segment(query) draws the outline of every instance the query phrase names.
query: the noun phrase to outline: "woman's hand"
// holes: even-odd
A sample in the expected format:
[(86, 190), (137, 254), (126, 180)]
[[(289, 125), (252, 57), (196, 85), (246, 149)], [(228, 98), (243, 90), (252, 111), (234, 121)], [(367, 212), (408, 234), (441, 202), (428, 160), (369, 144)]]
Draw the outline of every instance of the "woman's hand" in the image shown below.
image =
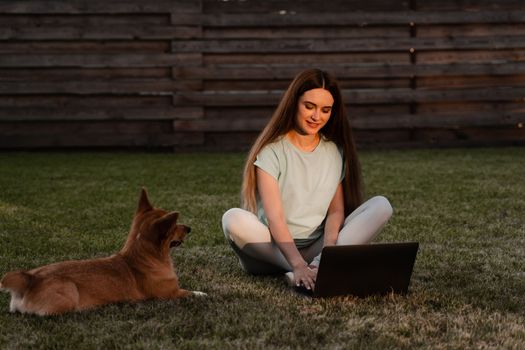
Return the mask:
[(293, 270), (295, 283), (297, 287), (303, 286), (307, 289), (312, 291), (315, 287), (315, 283), (317, 274), (317, 268), (308, 266), (305, 264), (294, 268)]

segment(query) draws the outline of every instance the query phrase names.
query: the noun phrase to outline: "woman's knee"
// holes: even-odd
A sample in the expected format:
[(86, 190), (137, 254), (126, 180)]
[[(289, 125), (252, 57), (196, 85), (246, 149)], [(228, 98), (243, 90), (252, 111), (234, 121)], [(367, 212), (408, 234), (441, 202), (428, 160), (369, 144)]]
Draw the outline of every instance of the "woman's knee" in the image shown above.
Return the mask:
[(234, 240), (231, 236), (232, 232), (236, 230), (232, 229), (235, 224), (239, 219), (240, 214), (243, 210), (239, 208), (231, 208), (224, 213), (221, 220), (222, 224), (223, 231), (226, 238), (230, 240)]
[(393, 209), (392, 206), (387, 198), (383, 196), (376, 196), (370, 199), (371, 203), (371, 204), (374, 210), (375, 214), (385, 222), (389, 220), (393, 213)]
[(242, 211), (242, 209), (238, 208), (231, 208), (224, 213), (222, 217), (222, 224), (223, 228), (226, 227), (228, 227), (231, 223), (231, 222), (235, 221), (235, 217), (238, 216), (240, 211)]
[(270, 242), (271, 240), (268, 228), (260, 222), (256, 215), (251, 212), (238, 208), (232, 208), (225, 213), (222, 218), (223, 230), (226, 238), (233, 242), (241, 248), (248, 243), (253, 243)]

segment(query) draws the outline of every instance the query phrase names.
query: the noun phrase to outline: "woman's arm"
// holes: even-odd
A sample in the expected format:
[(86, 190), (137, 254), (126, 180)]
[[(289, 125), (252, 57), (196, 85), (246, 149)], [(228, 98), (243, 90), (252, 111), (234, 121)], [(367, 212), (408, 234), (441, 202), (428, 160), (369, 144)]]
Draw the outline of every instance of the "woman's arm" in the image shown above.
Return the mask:
[(301, 284), (310, 289), (314, 287), (315, 279), (315, 272), (309, 269), (308, 265), (299, 252), (295, 244), (287, 226), (278, 183), (272, 176), (263, 170), (257, 167), (256, 170), (258, 192), (267, 218), (270, 232), (277, 245), (293, 269), (296, 284)]
[(325, 224), (324, 237), (324, 246), (328, 246), (335, 245), (340, 231), (343, 225), (345, 217), (344, 216), (344, 197), (343, 187), (341, 183), (338, 186), (329, 206), (328, 210)]

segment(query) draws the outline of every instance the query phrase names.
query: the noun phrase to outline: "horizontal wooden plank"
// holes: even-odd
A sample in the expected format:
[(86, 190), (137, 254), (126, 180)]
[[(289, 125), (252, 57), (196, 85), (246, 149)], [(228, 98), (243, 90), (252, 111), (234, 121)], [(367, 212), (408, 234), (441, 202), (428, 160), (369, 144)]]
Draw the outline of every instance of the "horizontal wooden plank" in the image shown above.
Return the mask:
[[(203, 81), (203, 90), (283, 90), (287, 88), (290, 83), (291, 79), (285, 80), (253, 80), (249, 79), (241, 80), (219, 80)], [(369, 78), (339, 79), (339, 84), (342, 89), (375, 89), (398, 88), (406, 88), (411, 87), (411, 80), (408, 78), (401, 78), (388, 77), (384, 78)]]
[(200, 59), (200, 54), (143, 54), (119, 53), (117, 54), (24, 54), (0, 55), (0, 67), (7, 68), (52, 67), (50, 68), (63, 67), (109, 68), (138, 67), (167, 67), (190, 64)]
[(525, 104), (523, 100), (519, 100), (515, 101), (475, 101), (467, 102), (463, 101), (449, 102), (437, 102), (421, 103), (417, 104), (417, 113), (426, 114), (433, 114), (440, 115), (449, 113), (466, 114), (474, 115), (477, 113), (490, 113), (513, 114), (521, 114), (525, 113)]
[(16, 55), (20, 54), (25, 55), (47, 55), (51, 54), (56, 55), (76, 55), (80, 54), (85, 55), (103, 55), (128, 54), (132, 55), (143, 54), (153, 55), (158, 54), (163, 54), (170, 51), (170, 45), (169, 41), (158, 40), (138, 41), (124, 40), (98, 41), (94, 40), (70, 41), (55, 41), (48, 40), (44, 41), (4, 41), (0, 47), (0, 54)]
[(496, 1), (492, 0), (468, 0), (454, 1), (432, 0), (417, 1), (417, 8), (423, 10), (450, 11), (458, 10), (477, 11), (482, 11), (491, 10), (495, 11), (502, 10), (509, 10), (518, 11), (523, 9), (523, 0), (500, 0)]
[(525, 133), (523, 129), (505, 128), (507, 127), (497, 128), (491, 128), (448, 129), (443, 128), (437, 129), (393, 130), (357, 130), (354, 134), (358, 148), (362, 149), (371, 148), (386, 148), (388, 149), (397, 148), (440, 147), (454, 147), (521, 146), (525, 145)]
[(172, 24), (186, 25), (198, 23), (206, 27), (257, 27), (320, 26), (342, 26), (393, 25), (403, 25), (408, 26), (412, 24), (416, 25), (429, 24), (448, 24), (513, 23), (525, 23), (525, 12), (522, 7), (513, 11), (500, 11), (502, 10), (469, 12), (461, 11), (396, 11), (380, 12), (376, 11), (362, 12), (353, 10), (349, 11), (341, 11), (337, 9), (333, 12), (306, 12), (276, 11), (264, 13), (238, 13), (188, 14), (173, 12), (172, 17)]
[(525, 48), (525, 36), (492, 36), (488, 37), (461, 37), (439, 38), (388, 38), (382, 39), (378, 38), (358, 39), (287, 39), (279, 40), (249, 39), (227, 40), (196, 40), (172, 41), (172, 50), (177, 53), (190, 52), (217, 53), (229, 53), (233, 52), (244, 53), (258, 52), (262, 53), (275, 52), (297, 52), (301, 53), (312, 52), (364, 52), (387, 51), (397, 52), (404, 51), (416, 52), (434, 50), (472, 50), (489, 49), (494, 50), (514, 48)]
[(58, 95), (33, 94), (29, 95), (0, 95), (0, 111), (2, 107), (9, 108), (59, 108), (76, 108), (86, 110), (86, 107), (92, 108), (95, 106), (98, 108), (106, 108), (109, 110), (121, 107), (128, 108), (167, 108), (172, 107), (172, 96), (166, 95), (145, 95), (141, 96), (135, 95)]
[(95, 26), (132, 26), (136, 24), (157, 26), (162, 25), (168, 26), (171, 25), (169, 13), (159, 13), (119, 14), (117, 15), (109, 13), (91, 14), (77, 14), (73, 15), (67, 14), (47, 14), (43, 15), (27, 14), (12, 14), (0, 13), (0, 22), (3, 26), (18, 27), (29, 26), (27, 27), (36, 26), (48, 27), (58, 26), (86, 26), (90, 27)]
[(261, 131), (268, 122), (269, 118), (251, 118), (249, 119), (236, 119), (230, 120), (206, 119), (191, 121), (174, 121), (173, 124), (174, 130), (179, 131), (191, 131), (195, 132), (199, 131), (206, 132), (224, 132), (247, 131)]
[(18, 122), (4, 122), (0, 123), (0, 132), (4, 135), (8, 136), (13, 135), (51, 135), (70, 134), (74, 135), (75, 133), (82, 134), (100, 135), (109, 134), (128, 134), (132, 135), (143, 134), (155, 134), (170, 133), (174, 132), (170, 120), (150, 121), (123, 121), (117, 120), (115, 121), (36, 121), (32, 123)]
[[(508, 126), (519, 128), (519, 125), (525, 125), (525, 113), (514, 114), (494, 113), (478, 113), (474, 114), (450, 114), (446, 115), (426, 114), (385, 115), (377, 116), (363, 116), (351, 119), (351, 126), (356, 129), (400, 129), (423, 128), (451, 128), (474, 127)], [(270, 118), (241, 118), (230, 120), (206, 119), (182, 121), (174, 121), (174, 129), (178, 131), (205, 132), (260, 131), (265, 127)]]
[(483, 88), (504, 86), (525, 87), (525, 73), (520, 74), (514, 74), (502, 76), (494, 75), (470, 76), (443, 76), (421, 77), (415, 78), (415, 85), (419, 88), (471, 88), (476, 87)]
[(333, 0), (329, 2), (321, 0), (296, 0), (292, 1), (274, 0), (266, 0), (264, 1), (252, 0), (230, 1), (202, 0), (203, 12), (208, 13), (241, 13), (246, 12), (257, 13), (280, 12), (284, 11), (289, 12), (309, 12), (320, 13), (328, 11), (377, 11), (381, 10), (386, 11), (391, 11), (408, 9), (409, 5), (408, 1), (371, 0), (367, 1), (357, 0)]
[(467, 62), (472, 64), (481, 63), (486, 63), (498, 61), (505, 62), (521, 62), (525, 61), (525, 49), (513, 48), (515, 49), (489, 50), (476, 50), (468, 51), (454, 50), (442, 51), (438, 50), (426, 51), (421, 51), (417, 52), (417, 62), (423, 62), (427, 64), (462, 64)]
[[(321, 53), (303, 52), (298, 54), (294, 53), (211, 53), (203, 54), (203, 65), (256, 64), (296, 64), (300, 66), (308, 65), (309, 67), (343, 62), (347, 64), (376, 63), (384, 64), (386, 61), (390, 64), (411, 62), (411, 55), (409, 51), (404, 52), (375, 52), (327, 53), (329, 52)], [(506, 54), (510, 57), (512, 55)]]
[(53, 148), (72, 147), (119, 147), (123, 146), (130, 147), (158, 147), (171, 146), (179, 144), (185, 145), (200, 144), (204, 141), (202, 133), (182, 133), (174, 132), (171, 121), (77, 121), (73, 122), (56, 121), (28, 122), (0, 122), (0, 148), (26, 148), (49, 147)]
[(195, 80), (150, 79), (116, 80), (106, 80), (98, 81), (94, 80), (86, 81), (39, 81), (36, 76), (33, 81), (5, 81), (0, 84), (0, 94), (79, 94), (83, 95), (90, 94), (127, 94), (150, 95), (171, 95), (174, 91), (183, 90), (196, 90), (202, 87), (202, 82)]
[(69, 26), (25, 26), (17, 27), (0, 25), (0, 40), (138, 40), (179, 39), (193, 39), (202, 37), (202, 31), (200, 27), (194, 26), (161, 26), (148, 24), (144, 25), (139, 22), (132, 26), (87, 26), (83, 25)]
[(417, 37), (444, 37), (455, 36), (470, 37), (493, 36), (511, 36), (518, 35), (525, 32), (525, 23), (501, 24), (496, 24), (490, 23), (488, 24), (467, 24), (445, 25), (418, 25), (416, 29), (417, 33)]
[[(404, 77), (409, 78), (419, 76), (438, 76), (502, 75), (525, 74), (525, 62), (508, 62), (497, 61), (486, 63), (424, 64), (426, 63), (408, 64), (372, 63), (358, 64), (320, 64), (315, 67), (329, 72), (339, 79)], [(198, 78), (208, 80), (217, 80), (226, 79), (230, 80), (265, 79), (288, 80), (293, 78), (296, 74), (304, 69), (311, 68), (310, 64), (227, 64), (223, 65), (213, 65), (186, 67), (176, 67), (172, 70), (174, 79), (193, 79)]]
[[(455, 89), (376, 89), (346, 90), (342, 91), (345, 101), (350, 104), (393, 103), (427, 102), (442, 101), (512, 101), (516, 100), (523, 101), (525, 94), (525, 87), (492, 87), (490, 88)], [(174, 94), (174, 104), (180, 106), (190, 105), (211, 106), (261, 106), (276, 105), (284, 91), (206, 91), (204, 92), (182, 92)]]
[(189, 147), (202, 144), (204, 143), (204, 135), (196, 133), (175, 133), (143, 134), (94, 134), (77, 132), (73, 133), (62, 132), (54, 135), (3, 135), (0, 139), (0, 149), (56, 149), (79, 148), (129, 148), (133, 149), (140, 148), (163, 148), (177, 146), (182, 146)]
[(407, 69), (411, 72), (414, 77), (419, 76), (427, 77), (438, 76), (470, 76), (487, 75), (494, 76), (517, 75), (525, 73), (525, 62), (517, 62), (502, 60), (498, 61), (486, 62), (475, 62), (469, 63), (461, 62), (457, 62), (442, 64), (427, 64), (423, 62), (411, 65)]
[(162, 120), (189, 120), (201, 118), (204, 115), (203, 108), (197, 107), (170, 107), (158, 108), (148, 107), (128, 107), (123, 105), (116, 108), (103, 108), (96, 106), (90, 108), (86, 108), (81, 106), (55, 107), (0, 107), (0, 121), (4, 122), (9, 121), (88, 121), (111, 120), (133, 121), (138, 120), (147, 120), (151, 121)]
[(376, 26), (354, 27), (252, 27), (203, 27), (202, 37), (206, 39), (243, 39), (250, 38), (271, 39), (294, 38), (354, 38), (377, 37), (409, 37), (409, 26), (390, 26), (378, 25)]
[(373, 90), (368, 91), (364, 90), (346, 90), (344, 93), (346, 100), (350, 103), (385, 103), (420, 102), (451, 101), (512, 101), (517, 100), (522, 101), (525, 94), (525, 88), (505, 87), (489, 87), (489, 88), (437, 89), (405, 89)]
[(259, 106), (272, 106), (277, 104), (279, 99), (282, 95), (284, 91), (216, 91), (188, 92), (184, 91), (184, 92), (175, 93), (173, 97), (173, 102), (175, 106)]
[(273, 114), (275, 107), (273, 106), (262, 107), (214, 107), (204, 108), (204, 114), (203, 119), (215, 119), (222, 120), (226, 123), (233, 119), (234, 120), (239, 118), (250, 119), (265, 118), (269, 118)]
[(170, 67), (144, 67), (142, 68), (84, 68), (80, 69), (76, 68), (34, 68), (30, 69), (22, 68), (0, 68), (0, 82), (9, 81), (29, 81), (42, 80), (48, 82), (55, 82), (59, 83), (65, 81), (99, 80), (140, 79), (168, 79), (173, 75)]
[(347, 106), (347, 112), (351, 119), (365, 117), (375, 115), (379, 116), (388, 115), (402, 115), (409, 114), (413, 108), (413, 104), (409, 103), (401, 103), (397, 104), (364, 104), (360, 105), (354, 104)]
[(97, 14), (102, 13), (107, 14), (150, 13), (183, 12), (201, 12), (201, 5), (199, 0), (184, 0), (175, 2), (166, 0), (147, 1), (133, 0), (92, 1), (74, 0), (48, 0), (44, 1), (34, 0), (28, 0), (24, 1), (0, 1), (0, 13), (13, 14)]
[(352, 120), (352, 126), (357, 129), (400, 129), (423, 128), (453, 128), (476, 127), (483, 127), (506, 126), (519, 128), (519, 125), (525, 123), (525, 113), (514, 114), (502, 113), (479, 112), (472, 114), (453, 114), (452, 110), (450, 114), (412, 114), (384, 116), (374, 116), (362, 117)]
[(291, 80), (259, 80), (255, 79), (253, 80), (246, 77), (246, 79), (238, 80), (230, 80), (226, 79), (222, 80), (203, 80), (203, 91), (228, 91), (234, 90), (238, 91), (261, 90), (285, 90), (288, 86)]

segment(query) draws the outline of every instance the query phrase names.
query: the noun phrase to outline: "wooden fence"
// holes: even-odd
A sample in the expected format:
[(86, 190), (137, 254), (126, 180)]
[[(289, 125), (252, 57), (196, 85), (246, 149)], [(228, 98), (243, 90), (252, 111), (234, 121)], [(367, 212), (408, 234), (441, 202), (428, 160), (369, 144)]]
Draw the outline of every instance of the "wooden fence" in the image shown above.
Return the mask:
[(284, 89), (296, 73), (305, 68), (318, 67), (329, 71), (339, 78), (360, 147), (525, 145), (525, 6), (524, 0), (369, 0), (295, 1), (287, 0), (103, 1), (56, 0), (42, 1), (0, 1), (0, 149), (38, 148), (115, 147), (165, 148), (200, 150), (245, 150), (268, 120)]

